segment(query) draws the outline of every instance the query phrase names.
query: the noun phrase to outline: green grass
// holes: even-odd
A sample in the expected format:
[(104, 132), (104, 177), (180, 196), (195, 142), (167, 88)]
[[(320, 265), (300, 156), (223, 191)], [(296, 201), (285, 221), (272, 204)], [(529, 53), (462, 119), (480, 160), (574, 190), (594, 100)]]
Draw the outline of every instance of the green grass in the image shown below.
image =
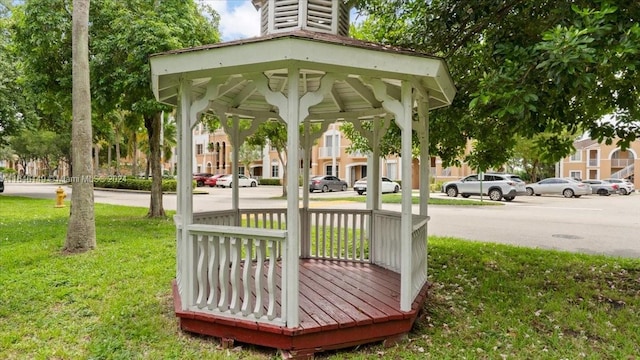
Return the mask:
[[(145, 219), (146, 209), (96, 204), (97, 248), (85, 254), (62, 255), (69, 209), (54, 209), (53, 201), (0, 196), (0, 359), (278, 359), (275, 350), (241, 344), (233, 350), (221, 350), (216, 339), (192, 335), (179, 330), (173, 310), (170, 284), (175, 275), (175, 229), (172, 221)], [(433, 286), (423, 312), (407, 340), (394, 347), (384, 348), (380, 343), (317, 355), (322, 359), (635, 359), (640, 352), (640, 260), (583, 255), (433, 237), (429, 241), (429, 278)]]
[[(475, 200), (471, 200), (452, 198), (438, 198), (430, 197), (428, 203), (430, 205), (455, 205), (460, 206), (464, 205), (479, 206), (486, 206), (505, 205), (501, 202), (490, 201), (487, 197), (483, 201)], [(315, 197), (310, 197), (310, 200), (319, 201), (343, 201), (366, 202), (366, 196), (360, 195), (359, 196), (339, 197), (331, 197), (323, 198)], [(402, 202), (401, 194), (382, 194), (381, 198), (382, 203), (399, 204)], [(412, 204), (420, 204), (420, 198), (414, 195), (412, 198)]]

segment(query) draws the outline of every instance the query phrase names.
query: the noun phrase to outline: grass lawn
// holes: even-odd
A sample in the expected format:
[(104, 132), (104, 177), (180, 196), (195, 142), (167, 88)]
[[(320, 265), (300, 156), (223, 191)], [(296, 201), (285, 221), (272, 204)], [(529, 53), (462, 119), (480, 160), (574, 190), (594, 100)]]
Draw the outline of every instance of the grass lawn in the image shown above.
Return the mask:
[[(151, 220), (144, 218), (148, 209), (96, 204), (97, 249), (84, 254), (64, 256), (60, 251), (64, 243), (69, 208), (55, 209), (52, 200), (0, 196), (0, 359), (278, 359), (277, 351), (241, 344), (231, 350), (223, 350), (216, 339), (180, 332), (174, 315), (170, 284), (175, 275), (175, 230), (172, 220)], [(318, 359), (636, 359), (640, 351), (640, 260), (583, 255), (432, 237), (429, 241), (429, 276), (433, 286), (423, 313), (406, 341), (395, 347), (385, 348), (378, 344), (319, 354)]]
[[(501, 202), (492, 201), (485, 197), (484, 201), (476, 200), (469, 200), (457, 198), (442, 198), (430, 197), (428, 203), (431, 205), (461, 205), (480, 206), (505, 205)], [(366, 202), (366, 196), (362, 195), (357, 196), (341, 197), (316, 197), (310, 196), (310, 200), (321, 201), (343, 201)], [(401, 194), (381, 194), (381, 201), (384, 203), (402, 204)], [(419, 204), (420, 200), (419, 196), (413, 194), (412, 199), (412, 204)]]

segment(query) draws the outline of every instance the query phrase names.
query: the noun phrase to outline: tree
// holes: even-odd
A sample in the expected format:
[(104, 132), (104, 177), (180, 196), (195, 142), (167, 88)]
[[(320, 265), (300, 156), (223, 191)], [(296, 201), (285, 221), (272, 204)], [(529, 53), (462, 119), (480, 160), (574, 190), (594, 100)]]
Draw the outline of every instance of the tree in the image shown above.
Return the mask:
[[(94, 107), (100, 114), (97, 118), (114, 110), (127, 111), (147, 129), (150, 149), (149, 155), (153, 179), (149, 216), (163, 216), (161, 180), (161, 146), (160, 142), (161, 112), (170, 109), (154, 100), (150, 85), (150, 69), (148, 58), (151, 54), (179, 48), (195, 46), (218, 41), (217, 14), (209, 9), (211, 17), (205, 18), (193, 1), (95, 0), (91, 9), (90, 37), (91, 45), (92, 96)], [(71, 54), (71, 8), (69, 0), (50, 2), (26, 0), (23, 5), (16, 7), (12, 14), (15, 21), (13, 38), (25, 68), (25, 81), (41, 115), (43, 127), (50, 129), (65, 129), (71, 117)]]
[[(461, 156), (468, 140), (475, 139), (477, 146), (464, 160), (483, 168), (502, 165), (506, 162), (518, 136), (528, 138), (545, 131), (550, 135), (538, 141), (538, 145), (561, 156), (572, 152), (571, 146), (557, 146), (566, 142), (554, 135), (566, 131), (575, 134), (585, 129), (598, 139), (609, 142), (619, 136), (623, 147), (640, 134), (638, 123), (638, 77), (640, 33), (637, 20), (640, 15), (640, 3), (628, 0), (619, 1), (616, 9), (603, 0), (549, 1), (528, 2), (517, 0), (490, 1), (486, 0), (463, 1), (457, 0), (424, 1), (420, 0), (361, 0), (356, 3), (368, 16), (364, 24), (354, 33), (363, 38), (414, 49), (444, 57), (459, 90), (451, 107), (431, 113), (431, 153), (440, 156), (446, 164), (452, 164)], [(617, 123), (601, 122), (602, 116), (617, 112)]]
[(177, 129), (176, 125), (175, 118), (172, 114), (165, 114), (163, 119), (162, 142), (162, 164), (170, 161), (173, 155), (173, 150), (177, 144)]
[(287, 196), (286, 172), (288, 159), (287, 154), (287, 129), (285, 124), (279, 121), (268, 121), (258, 126), (257, 130), (254, 134), (247, 138), (245, 143), (251, 146), (256, 146), (263, 148), (266, 146), (271, 146), (276, 150), (280, 162), (283, 166), (283, 192), (282, 196), (285, 197)]
[(94, 43), (97, 51), (94, 64), (98, 76), (96, 86), (102, 103), (107, 104), (118, 102), (122, 108), (140, 115), (147, 131), (149, 147), (148, 157), (152, 178), (151, 196), (148, 216), (152, 217), (165, 216), (162, 204), (162, 187), (161, 142), (162, 112), (171, 110), (155, 100), (151, 91), (148, 57), (152, 54), (179, 48), (195, 46), (220, 41), (217, 29), (217, 16), (212, 17), (210, 22), (203, 16), (193, 1), (168, 2), (133, 0), (126, 3), (112, 0), (102, 0), (93, 25), (97, 32), (110, 34), (97, 38)]
[(93, 165), (91, 156), (92, 142), (90, 79), (89, 66), (89, 34), (88, 29), (90, 0), (73, 0), (73, 17), (72, 35), (73, 41), (72, 52), (73, 72), (72, 101), (73, 107), (72, 138), (73, 142), (72, 151), (73, 172), (71, 208), (67, 234), (64, 250), (68, 252), (83, 252), (95, 248), (96, 240), (93, 188)]
[[(555, 176), (555, 164), (560, 159), (556, 159), (550, 154), (543, 153), (544, 148), (538, 145), (537, 140), (547, 135), (546, 133), (542, 133), (530, 138), (523, 138), (521, 137), (517, 140), (513, 150), (513, 156), (508, 164), (513, 169), (522, 169), (524, 172), (523, 180), (530, 182), (535, 182), (542, 178), (551, 177)], [(573, 137), (567, 137), (569, 143), (573, 143)]]
[(23, 89), (19, 80), (23, 74), (17, 57), (12, 49), (12, 43), (10, 34), (11, 23), (12, 19), (9, 16), (11, 8), (11, 1), (4, 0), (0, 2), (0, 145), (5, 144), (10, 136), (19, 132), (24, 126), (26, 122), (31, 122), (34, 117), (33, 110), (23, 95)]
[(263, 147), (255, 145), (251, 145), (246, 142), (244, 142), (237, 151), (239, 152), (239, 159), (240, 163), (244, 166), (245, 171), (245, 175), (251, 175), (248, 171), (250, 166), (252, 162), (260, 160), (262, 156), (262, 151)]

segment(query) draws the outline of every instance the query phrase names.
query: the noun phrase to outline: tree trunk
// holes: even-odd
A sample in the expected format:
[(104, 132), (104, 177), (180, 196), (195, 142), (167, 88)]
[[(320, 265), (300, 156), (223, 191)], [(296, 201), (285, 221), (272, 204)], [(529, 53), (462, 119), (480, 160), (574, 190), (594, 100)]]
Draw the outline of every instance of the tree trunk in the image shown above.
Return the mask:
[(116, 160), (115, 167), (115, 173), (116, 175), (120, 175), (120, 156), (121, 158), (120, 149), (120, 140), (118, 136), (118, 139), (115, 145), (115, 156)]
[(107, 175), (113, 175), (112, 168), (112, 148), (111, 144), (109, 144), (107, 150)]
[(132, 155), (132, 176), (137, 177), (138, 175), (138, 151), (137, 132), (133, 130), (132, 134), (133, 138)]
[(99, 161), (100, 149), (100, 145), (98, 144), (96, 144), (93, 146), (94, 150), (94, 171), (95, 171), (94, 175), (99, 175), (100, 173)]
[(283, 168), (282, 187), (283, 191), (282, 195), (283, 197), (287, 197), (288, 196), (287, 187), (287, 162), (285, 162), (283, 158), (288, 155), (286, 153), (284, 157), (281, 152), (279, 149), (277, 152), (280, 163), (283, 164)]
[(67, 252), (84, 252), (96, 247), (93, 183), (92, 140), (90, 79), (88, 53), (88, 46), (89, 0), (73, 0), (72, 29), (72, 61), (73, 67), (72, 80), (72, 155), (73, 163), (71, 209), (64, 249)]
[(161, 154), (160, 137), (162, 122), (161, 113), (159, 112), (149, 117), (145, 116), (145, 126), (147, 129), (149, 140), (149, 163), (151, 171), (152, 180), (150, 206), (147, 216), (150, 217), (164, 217), (165, 213), (163, 208), (162, 193), (162, 173)]

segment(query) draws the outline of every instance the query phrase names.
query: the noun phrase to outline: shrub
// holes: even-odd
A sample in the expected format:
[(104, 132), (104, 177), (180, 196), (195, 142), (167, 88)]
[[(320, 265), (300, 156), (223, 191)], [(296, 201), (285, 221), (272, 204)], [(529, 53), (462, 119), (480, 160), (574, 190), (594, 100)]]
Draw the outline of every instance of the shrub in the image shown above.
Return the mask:
[[(143, 179), (131, 177), (123, 177), (117, 176), (115, 177), (102, 177), (94, 179), (94, 187), (99, 188), (124, 189), (133, 190), (150, 191), (152, 180), (150, 179)], [(172, 179), (162, 179), (162, 192), (175, 192), (177, 188), (177, 181)], [(193, 186), (195, 189), (195, 182), (193, 182)]]
[(280, 179), (276, 178), (272, 178), (264, 179), (264, 178), (259, 180), (259, 184), (262, 185), (281, 185), (281, 183)]
[(443, 181), (436, 181), (430, 184), (430, 191), (433, 192), (440, 192), (444, 183)]

